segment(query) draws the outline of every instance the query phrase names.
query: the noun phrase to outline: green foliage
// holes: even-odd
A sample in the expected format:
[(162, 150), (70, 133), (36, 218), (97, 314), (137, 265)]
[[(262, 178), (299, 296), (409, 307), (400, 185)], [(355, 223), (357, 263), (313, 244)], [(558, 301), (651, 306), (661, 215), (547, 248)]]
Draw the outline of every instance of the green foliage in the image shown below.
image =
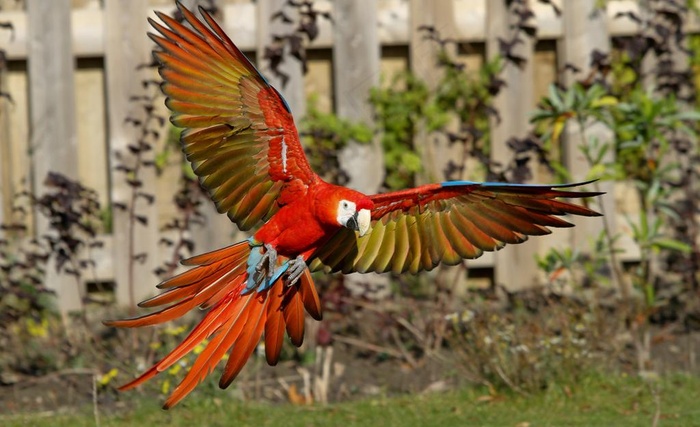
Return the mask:
[[(433, 121), (432, 127), (428, 130), (437, 130), (436, 124), (443, 126), (446, 122), (445, 116), (451, 114), (457, 117), (460, 124), (481, 136), (481, 140), (486, 144), (488, 140), (491, 113), (490, 109), (493, 98), (500, 88), (501, 82), (495, 78), (501, 71), (503, 66), (503, 61), (501, 57), (497, 56), (487, 62), (474, 73), (464, 69), (461, 64), (453, 63), (444, 51), (439, 56), (440, 62), (444, 64), (443, 69), (444, 75), (435, 90), (435, 104), (438, 111), (442, 112), (441, 121)], [(489, 149), (484, 147), (484, 153), (488, 155)]]
[[(465, 145), (469, 142), (472, 154), (487, 156), (489, 151), (488, 141), (490, 116), (494, 112), (490, 109), (493, 96), (498, 90), (499, 84), (495, 77), (500, 71), (502, 63), (499, 57), (487, 63), (477, 72), (466, 71), (463, 65), (453, 61), (443, 49), (438, 56), (441, 75), (435, 89), (431, 91), (423, 80), (408, 72), (396, 74), (388, 86), (375, 88), (370, 92), (370, 102), (374, 108), (378, 130), (381, 134), (385, 159), (386, 175), (385, 185), (392, 190), (414, 186), (417, 173), (427, 173), (429, 180), (442, 180), (445, 176), (432, 176), (436, 171), (425, 171), (422, 165), (424, 145), (433, 141), (415, 141), (419, 129), (446, 134), (454, 141), (462, 141)], [(459, 171), (465, 166), (457, 161), (453, 164)], [(450, 131), (450, 123), (455, 123), (454, 131)]]
[(620, 235), (613, 236), (612, 246), (606, 238), (605, 232), (603, 230), (594, 241), (592, 251), (569, 247), (563, 248), (552, 248), (543, 255), (536, 255), (538, 267), (546, 273), (550, 285), (554, 285), (554, 289), (581, 291), (585, 288), (596, 287), (609, 284), (610, 279), (610, 271), (608, 267), (608, 263), (614, 249), (613, 247), (619, 239)]
[(620, 177), (633, 180), (643, 185), (642, 191), (648, 191), (654, 181), (667, 181), (678, 178), (678, 164), (670, 158), (670, 140), (677, 137), (680, 132), (691, 138), (696, 138), (697, 134), (694, 123), (700, 120), (700, 112), (683, 110), (681, 104), (674, 96), (661, 97), (648, 90), (637, 89), (631, 92), (627, 100), (619, 104), (614, 111), (612, 127), (615, 134), (615, 144), (617, 159), (615, 167)]
[[(591, 168), (588, 177), (623, 183), (634, 192), (639, 203), (638, 214), (626, 218), (631, 236), (639, 251), (640, 262), (631, 272), (631, 282), (640, 303), (632, 328), (638, 335), (637, 349), (643, 349), (648, 339), (643, 337), (648, 331), (647, 318), (662, 309), (682, 292), (694, 294), (694, 284), (698, 280), (692, 268), (697, 235), (688, 235), (695, 227), (697, 208), (693, 201), (698, 191), (695, 179), (699, 172), (692, 159), (697, 157), (700, 113), (690, 108), (689, 102), (677, 99), (676, 94), (688, 90), (685, 75), (666, 73), (660, 66), (656, 78), (662, 88), (645, 90), (641, 77), (641, 66), (645, 53), (633, 49), (616, 54), (609, 65), (612, 84), (581, 82), (564, 89), (553, 86), (532, 117), (550, 153), (556, 151), (564, 127), (575, 125), (580, 136), (578, 147)], [(574, 253), (564, 254), (551, 251), (539, 264), (550, 274), (563, 270), (573, 271)], [(615, 259), (615, 245), (621, 237), (606, 229), (605, 234), (610, 256), (610, 264), (624, 290), (626, 282)], [(682, 266), (677, 275), (663, 269), (664, 264)], [(588, 133), (593, 126), (607, 131), (594, 134), (610, 136), (595, 137)], [(570, 178), (564, 166), (559, 162), (556, 168), (562, 177)], [(640, 356), (639, 369), (646, 369), (644, 357)]]
[(325, 113), (318, 108), (318, 99), (310, 96), (307, 106), (307, 113), (300, 123), (300, 134), (312, 168), (329, 181), (341, 184), (347, 183), (347, 175), (341, 170), (338, 160), (338, 154), (351, 141), (363, 144), (371, 142), (373, 135), (372, 130), (366, 125), (345, 120), (332, 113)]
[(584, 123), (589, 120), (596, 120), (606, 123), (610, 123), (610, 107), (617, 105), (617, 98), (610, 94), (606, 88), (600, 84), (594, 84), (588, 87), (581, 84), (576, 84), (568, 89), (562, 89), (555, 85), (550, 85), (548, 95), (541, 100), (539, 108), (534, 111), (530, 120), (541, 129), (546, 129), (542, 136), (544, 140), (554, 143), (558, 142), (567, 120), (574, 119)]
[(377, 126), (381, 131), (385, 165), (387, 171), (385, 182), (388, 188), (395, 189), (409, 187), (415, 183), (415, 175), (422, 171), (421, 158), (413, 145), (413, 138), (420, 123), (431, 118), (438, 120), (436, 107), (431, 101), (429, 91), (425, 83), (410, 73), (398, 73), (393, 79), (388, 88), (373, 88), (370, 93), (370, 100), (375, 110)]
[[(605, 358), (618, 354), (614, 338), (622, 326), (622, 318), (613, 318), (598, 305), (598, 294), (586, 299), (584, 296), (568, 297), (549, 294), (538, 289), (510, 294), (506, 307), (496, 307), (485, 305), (475, 305), (473, 309), (449, 316), (453, 331), (449, 338), (457, 356), (457, 368), (465, 371), (467, 378), (474, 382), (487, 384), (497, 390), (508, 389), (524, 394), (531, 394), (563, 384), (574, 383), (593, 369), (606, 370)], [(548, 264), (571, 261), (572, 254), (559, 253), (560, 259), (547, 259)]]

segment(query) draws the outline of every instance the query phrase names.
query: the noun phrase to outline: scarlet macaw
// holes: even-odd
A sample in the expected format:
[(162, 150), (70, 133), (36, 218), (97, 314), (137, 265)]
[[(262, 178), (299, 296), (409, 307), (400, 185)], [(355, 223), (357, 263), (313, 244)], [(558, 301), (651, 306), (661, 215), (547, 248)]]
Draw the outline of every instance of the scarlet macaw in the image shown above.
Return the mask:
[(120, 388), (131, 389), (170, 367), (205, 340), (209, 342), (163, 406), (168, 409), (181, 400), (230, 352), (219, 385), (224, 389), (234, 380), (264, 334), (266, 359), (271, 366), (279, 360), (285, 330), (296, 347), (302, 344), (304, 329), (304, 308), (315, 320), (321, 320), (321, 306), (309, 271), (375, 272), (414, 273), (433, 269), (440, 263), (452, 265), (513, 243), (523, 242), (530, 235), (550, 234), (548, 227), (568, 227), (573, 225), (557, 217), (566, 214), (593, 216), (600, 215), (588, 208), (557, 200), (563, 197), (592, 197), (601, 193), (568, 191), (575, 185), (528, 185), (458, 181), (438, 183), (385, 194), (368, 195), (325, 182), (309, 168), (290, 110), (280, 93), (272, 87), (206, 12), (199, 8), (208, 27), (186, 8), (178, 5), (191, 29), (164, 14), (158, 13), (165, 26), (148, 19), (160, 35), (148, 34), (162, 50), (155, 51), (173, 125), (184, 128), (181, 139), (184, 153), (221, 213), (225, 212), (242, 231), (263, 223), (250, 239), (182, 261), (193, 268), (158, 285), (164, 292), (139, 304), (143, 307), (169, 306), (137, 318), (107, 322), (110, 326), (137, 327), (162, 323), (179, 317), (196, 307), (209, 310), (201, 321), (175, 349), (139, 377)]

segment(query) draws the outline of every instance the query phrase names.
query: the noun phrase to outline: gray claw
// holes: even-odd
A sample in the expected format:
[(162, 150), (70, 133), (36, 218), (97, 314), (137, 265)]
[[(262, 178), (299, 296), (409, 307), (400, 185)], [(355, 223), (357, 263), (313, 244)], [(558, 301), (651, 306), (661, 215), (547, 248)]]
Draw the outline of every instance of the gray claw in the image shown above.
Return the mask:
[(298, 281), (307, 267), (306, 262), (300, 254), (296, 259), (290, 261), (289, 266), (285, 280), (285, 285), (288, 287), (295, 285)]
[(253, 281), (256, 287), (260, 286), (267, 279), (273, 277), (277, 269), (276, 267), (277, 259), (277, 252), (270, 244), (264, 244), (264, 252), (256, 266), (253, 275)]

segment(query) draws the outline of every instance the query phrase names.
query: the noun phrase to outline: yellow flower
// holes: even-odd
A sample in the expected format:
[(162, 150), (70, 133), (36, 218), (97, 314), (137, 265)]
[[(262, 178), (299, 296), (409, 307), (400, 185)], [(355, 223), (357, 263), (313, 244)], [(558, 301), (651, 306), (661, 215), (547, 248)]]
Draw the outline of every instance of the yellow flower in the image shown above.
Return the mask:
[(169, 374), (172, 375), (177, 375), (178, 372), (182, 369), (182, 365), (181, 365), (178, 363), (177, 363), (171, 367), (168, 371)]
[(118, 369), (113, 367), (110, 371), (102, 375), (98, 382), (102, 386), (104, 386), (108, 384), (111, 380), (115, 378), (118, 373)]
[(31, 317), (27, 319), (27, 330), (30, 335), (34, 337), (39, 337), (44, 338), (48, 336), (48, 321), (46, 318), (42, 318), (40, 322), (37, 322)]
[(169, 379), (165, 379), (162, 384), (161, 389), (161, 393), (164, 394), (168, 394), (168, 393), (170, 389), (170, 381)]

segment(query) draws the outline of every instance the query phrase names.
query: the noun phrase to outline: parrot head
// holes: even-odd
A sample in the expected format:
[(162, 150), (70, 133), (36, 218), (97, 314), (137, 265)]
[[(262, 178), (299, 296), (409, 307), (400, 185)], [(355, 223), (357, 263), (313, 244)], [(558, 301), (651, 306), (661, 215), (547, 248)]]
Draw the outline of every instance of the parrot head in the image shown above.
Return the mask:
[(318, 217), (322, 222), (327, 224), (332, 227), (344, 227), (359, 232), (359, 236), (363, 236), (369, 231), (371, 223), (371, 211), (373, 207), (373, 203), (370, 198), (363, 194), (351, 189), (330, 185), (326, 185), (317, 195), (316, 210)]
[(367, 232), (369, 230), (371, 218), (371, 213), (369, 209), (360, 206), (355, 202), (350, 200), (342, 199), (338, 202), (337, 211), (337, 222), (342, 226), (359, 232), (360, 237), (364, 236)]

